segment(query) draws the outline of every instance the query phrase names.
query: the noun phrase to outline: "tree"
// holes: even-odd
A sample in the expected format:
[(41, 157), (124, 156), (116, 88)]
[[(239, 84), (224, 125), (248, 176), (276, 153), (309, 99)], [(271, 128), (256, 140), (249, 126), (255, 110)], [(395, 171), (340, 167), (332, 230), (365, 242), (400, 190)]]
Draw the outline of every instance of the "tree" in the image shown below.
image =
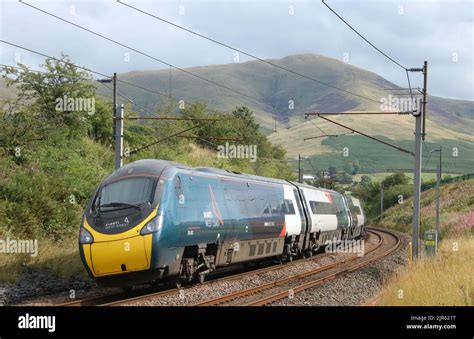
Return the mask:
[(370, 187), (369, 186), (372, 182), (371, 178), (369, 176), (365, 175), (364, 174), (361, 178), (360, 185), (364, 188)]
[(337, 176), (337, 181), (340, 183), (344, 184), (348, 184), (352, 183), (352, 176), (346, 173), (342, 174)]
[(409, 180), (409, 179), (405, 174), (401, 172), (398, 172), (386, 177), (382, 182), (383, 187), (389, 187), (397, 185), (403, 185), (408, 184)]
[(328, 170), (329, 172), (330, 178), (335, 178), (337, 175), (337, 168), (334, 166), (329, 166)]
[(76, 99), (81, 99), (80, 103), (88, 102), (89, 103), (95, 102), (95, 87), (92, 82), (92, 78), (87, 72), (79, 70), (74, 64), (72, 64), (66, 55), (62, 55), (59, 60), (51, 59), (46, 59), (45, 64), (41, 65), (42, 71), (38, 72), (32, 71), (26, 66), (19, 63), (18, 68), (8, 67), (3, 69), (3, 76), (6, 80), (7, 86), (15, 86), (19, 91), (19, 100), (30, 102), (37, 108), (34, 119), (41, 120), (49, 125), (42, 127), (49, 128), (48, 132), (57, 131), (66, 127), (69, 133), (77, 135), (86, 133), (90, 127), (90, 113), (85, 107), (78, 107)]

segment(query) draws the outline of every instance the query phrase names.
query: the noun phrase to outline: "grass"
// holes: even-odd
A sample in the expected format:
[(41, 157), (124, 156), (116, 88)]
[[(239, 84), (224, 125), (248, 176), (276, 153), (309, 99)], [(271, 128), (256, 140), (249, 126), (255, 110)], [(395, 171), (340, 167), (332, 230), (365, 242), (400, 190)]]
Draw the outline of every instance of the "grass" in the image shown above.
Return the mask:
[(415, 264), (411, 263), (403, 270), (397, 273), (388, 282), (380, 296), (379, 305), (386, 306), (474, 306), (474, 276), (472, 272), (474, 265), (474, 236), (447, 239), (442, 242), (437, 256), (433, 258), (423, 258)]
[[(381, 292), (379, 300), (379, 305), (402, 306), (472, 306), (474, 295), (474, 275), (472, 274), (474, 265), (474, 179), (447, 185), (441, 186), (441, 216), (440, 247), (435, 258), (423, 257), (416, 263), (411, 262), (388, 281)], [(403, 205), (397, 205), (385, 211), (385, 218), (378, 226), (395, 229), (407, 233), (411, 233), (412, 199), (407, 199)], [(435, 190), (431, 189), (422, 193), (421, 206), (421, 233), (422, 237), (425, 230), (435, 228)]]
[(50, 240), (38, 240), (38, 254), (35, 258), (28, 254), (8, 254), (4, 253), (0, 254), (0, 281), (9, 282), (13, 283), (17, 282), (22, 273), (30, 269), (37, 271), (45, 271), (60, 277), (67, 278), (79, 274), (86, 275), (78, 251), (77, 239), (66, 239), (60, 242), (54, 242)]
[[(465, 181), (441, 186), (440, 212), (441, 220), (440, 238), (451, 236), (459, 237), (471, 234), (472, 236), (474, 229), (474, 180)], [(411, 233), (412, 211), (412, 197), (405, 200), (403, 204), (395, 205), (384, 212), (384, 219), (378, 223), (378, 226), (397, 230), (406, 233)], [(421, 235), (426, 230), (435, 228), (435, 189), (431, 189), (422, 193), (421, 198)]]

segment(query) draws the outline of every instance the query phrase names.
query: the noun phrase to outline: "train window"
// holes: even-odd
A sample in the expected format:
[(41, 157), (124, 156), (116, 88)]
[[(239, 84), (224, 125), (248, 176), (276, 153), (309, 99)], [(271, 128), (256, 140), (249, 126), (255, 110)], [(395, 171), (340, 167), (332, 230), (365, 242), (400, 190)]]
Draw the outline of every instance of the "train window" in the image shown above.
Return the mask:
[(180, 176), (176, 176), (174, 179), (174, 186), (175, 194), (179, 204), (182, 205), (184, 205), (185, 201), (184, 190), (183, 191), (182, 181)]
[[(267, 185), (263, 185), (256, 183), (251, 184), (249, 189), (246, 184), (246, 183), (226, 181), (224, 191), (227, 202), (238, 215), (239, 218), (243, 216), (247, 218), (260, 218), (263, 216), (268, 217), (272, 215), (280, 215), (287, 212), (284, 212), (287, 208), (284, 201), (282, 192), (277, 188)], [(294, 214), (294, 207), (288, 207)]]
[(335, 195), (333, 197), (334, 206), (335, 204), (336, 213), (346, 213), (346, 206), (342, 197), (343, 196), (339, 196)]
[(117, 181), (107, 185), (102, 188), (98, 197), (97, 200), (101, 206), (111, 207), (116, 204), (120, 204), (139, 205), (148, 202), (152, 203), (156, 183), (153, 178), (146, 178), (140, 177), (138, 178), (130, 178)]
[(178, 196), (183, 193), (182, 184), (182, 182), (180, 176), (176, 176), (174, 180), (174, 181), (175, 194)]
[[(253, 196), (250, 194), (252, 191), (249, 192), (246, 183), (234, 182), (225, 182), (226, 187), (224, 189), (225, 197), (229, 206), (234, 206), (237, 208), (235, 210), (236, 216), (240, 216), (251, 217), (257, 213), (261, 213), (261, 209), (258, 208), (260, 201), (259, 197)], [(235, 208), (230, 208), (233, 210)]]
[(315, 214), (322, 215), (326, 215), (335, 214), (338, 212), (337, 208), (335, 204), (323, 202), (315, 201), (309, 201), (312, 213)]
[(285, 199), (283, 203), (281, 205), (281, 212), (282, 214), (293, 215), (295, 214), (295, 211), (293, 203), (291, 199)]
[(350, 208), (351, 213), (356, 214), (362, 214), (362, 213), (359, 207), (354, 205), (351, 205)]

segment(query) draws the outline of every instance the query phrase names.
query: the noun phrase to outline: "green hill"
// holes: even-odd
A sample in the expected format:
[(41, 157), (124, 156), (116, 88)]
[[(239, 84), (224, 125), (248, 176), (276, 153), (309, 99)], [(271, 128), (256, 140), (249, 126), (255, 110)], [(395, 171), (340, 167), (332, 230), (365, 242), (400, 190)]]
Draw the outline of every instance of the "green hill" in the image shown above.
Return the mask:
[[(313, 166), (304, 163), (305, 171), (325, 168), (333, 160), (342, 166), (347, 159), (337, 158), (342, 148), (347, 146), (360, 163), (361, 172), (383, 171), (388, 168), (411, 167), (412, 161), (402, 153), (374, 144), (354, 135), (343, 138), (328, 137), (304, 141), (304, 138), (326, 134), (339, 134), (348, 131), (320, 119), (312, 122), (305, 120), (303, 114), (309, 111), (350, 111), (381, 110), (378, 104), (297, 76), (258, 61), (190, 68), (186, 70), (226, 85), (255, 98), (249, 98), (216, 86), (176, 70), (165, 70), (135, 71), (119, 75), (120, 79), (154, 89), (165, 94), (170, 94), (170, 84), (173, 97), (188, 102), (198, 99), (207, 102), (209, 107), (218, 110), (231, 111), (235, 106), (244, 104), (252, 109), (263, 130), (274, 144), (284, 146), (289, 158), (295, 159), (300, 154), (311, 157)], [(462, 148), (459, 158), (446, 160), (446, 169), (453, 173), (473, 172), (474, 147), (474, 106), (472, 101), (456, 100), (430, 96), (428, 104), (427, 143), (432, 147), (425, 149), (426, 161), (429, 156), (427, 150), (442, 144), (447, 152), (455, 147)], [(321, 55), (311, 54), (289, 56), (272, 62), (346, 90), (379, 100), (391, 93), (384, 89), (398, 87), (376, 74)], [(337, 121), (372, 135), (383, 136), (392, 142), (413, 148), (414, 119), (410, 116), (357, 116), (332, 117)], [(151, 112), (155, 112), (157, 108), (169, 103), (169, 99), (121, 83), (119, 90), (141, 106), (145, 106)], [(277, 132), (272, 132), (274, 124), (272, 106), (276, 106)], [(428, 168), (434, 169), (435, 163), (431, 157)], [(294, 109), (289, 108), (289, 100), (294, 101)], [(377, 154), (384, 154), (384, 159), (377, 158)]]
[[(307, 137), (346, 133), (344, 129), (321, 119), (305, 120), (304, 113), (310, 111), (351, 111), (380, 110), (380, 105), (290, 73), (258, 61), (188, 68), (187, 70), (235, 89), (252, 97), (243, 96), (212, 84), (177, 70), (152, 70), (134, 71), (118, 75), (119, 79), (162, 92), (163, 96), (121, 83), (117, 86), (120, 93), (134, 100), (135, 104), (132, 108), (141, 114), (155, 114), (158, 110), (165, 113), (178, 112), (176, 100), (170, 107), (170, 89), (173, 97), (188, 103), (199, 100), (207, 103), (210, 109), (229, 112), (237, 106), (245, 105), (253, 111), (262, 131), (274, 145), (280, 145), (285, 149), (288, 158), (295, 160), (299, 154), (309, 157), (311, 162), (305, 160), (303, 167), (306, 174), (315, 170), (327, 169), (328, 165), (334, 165), (341, 169), (349, 162), (358, 161), (360, 173), (379, 173), (398, 168), (411, 169), (413, 161), (409, 156), (353, 134), (342, 137), (325, 137), (303, 141)], [(423, 168), (435, 170), (437, 154), (430, 156), (429, 150), (442, 145), (445, 155), (443, 166), (446, 172), (460, 174), (474, 172), (474, 106), (472, 101), (458, 100), (429, 96), (427, 130)], [(270, 61), (337, 87), (379, 100), (393, 93), (384, 89), (398, 87), (376, 74), (334, 59), (315, 54), (301, 54)], [(373, 116), (356, 115), (352, 116), (333, 116), (334, 120), (371, 135), (375, 135), (412, 150), (413, 144), (414, 118), (410, 116)], [(110, 96), (109, 90), (99, 85), (100, 94)], [(342, 157), (342, 151), (347, 146), (350, 157)], [(277, 131), (273, 133), (275, 112), (277, 119)], [(294, 109), (288, 108), (291, 100), (294, 104)], [(296, 161), (292, 162), (296, 170)], [(272, 106), (277, 107), (273, 113)]]

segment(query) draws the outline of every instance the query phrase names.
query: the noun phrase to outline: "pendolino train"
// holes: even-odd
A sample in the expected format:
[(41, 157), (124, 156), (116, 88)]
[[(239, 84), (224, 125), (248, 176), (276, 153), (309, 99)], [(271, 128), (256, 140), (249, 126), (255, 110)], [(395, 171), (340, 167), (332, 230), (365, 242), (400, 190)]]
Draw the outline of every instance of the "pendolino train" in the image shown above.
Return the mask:
[(84, 213), (80, 229), (79, 243), (81, 258), (89, 274), (101, 285), (127, 287), (148, 282), (172, 281), (179, 286), (183, 281), (204, 281), (206, 275), (221, 267), (271, 258), (289, 262), (296, 256), (310, 256), (327, 241), (353, 239), (364, 234), (364, 214), (358, 200), (333, 191), (288, 181), (243, 174), (226, 170), (209, 168), (194, 168), (171, 162), (159, 160), (139, 160), (120, 168), (102, 182), (95, 192)]

